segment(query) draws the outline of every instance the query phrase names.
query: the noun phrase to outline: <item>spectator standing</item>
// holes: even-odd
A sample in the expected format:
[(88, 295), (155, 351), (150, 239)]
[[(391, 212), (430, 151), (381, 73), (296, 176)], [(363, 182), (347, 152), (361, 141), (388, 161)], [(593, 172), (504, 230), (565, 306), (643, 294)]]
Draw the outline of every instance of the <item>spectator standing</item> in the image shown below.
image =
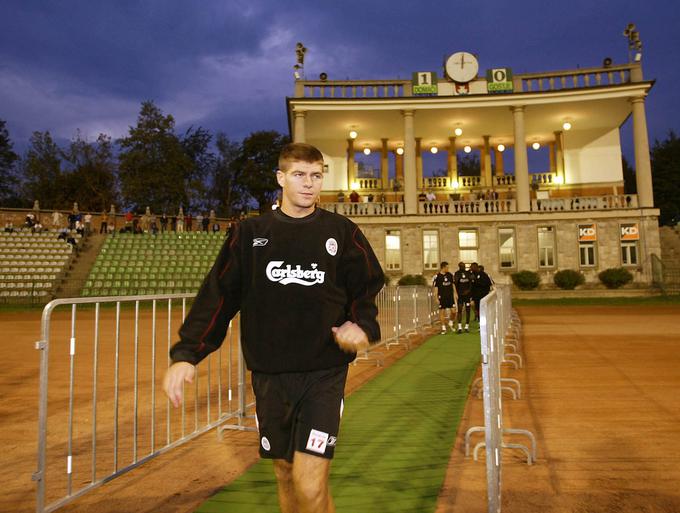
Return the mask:
[(84, 227), (85, 233), (88, 237), (92, 232), (92, 216), (90, 212), (87, 212), (84, 217)]
[(105, 210), (101, 212), (100, 219), (100, 228), (99, 232), (100, 234), (104, 233), (104, 234), (108, 233), (108, 215), (106, 211)]
[(61, 228), (62, 220), (63, 220), (63, 216), (59, 211), (55, 210), (54, 210), (51, 217), (52, 219), (52, 228), (57, 229)]
[(167, 229), (168, 221), (168, 217), (166, 213), (164, 211), (160, 218), (161, 232), (165, 232)]

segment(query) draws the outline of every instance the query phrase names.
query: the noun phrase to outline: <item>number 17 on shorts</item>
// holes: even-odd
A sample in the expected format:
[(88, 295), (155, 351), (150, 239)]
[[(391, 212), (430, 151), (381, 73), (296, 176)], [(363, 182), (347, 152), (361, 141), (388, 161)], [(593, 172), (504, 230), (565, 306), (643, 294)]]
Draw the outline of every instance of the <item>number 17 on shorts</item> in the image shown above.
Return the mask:
[(312, 429), (309, 436), (306, 447), (307, 450), (321, 454), (325, 453), (329, 435), (328, 433), (323, 432)]

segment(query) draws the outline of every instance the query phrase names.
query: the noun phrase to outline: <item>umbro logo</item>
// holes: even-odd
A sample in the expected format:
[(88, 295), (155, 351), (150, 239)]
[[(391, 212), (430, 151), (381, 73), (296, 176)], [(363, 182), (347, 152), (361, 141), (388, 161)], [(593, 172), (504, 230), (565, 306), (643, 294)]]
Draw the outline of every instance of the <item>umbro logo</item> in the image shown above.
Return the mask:
[(252, 246), (255, 247), (261, 247), (267, 245), (268, 241), (268, 239), (264, 238), (255, 238), (254, 237)]

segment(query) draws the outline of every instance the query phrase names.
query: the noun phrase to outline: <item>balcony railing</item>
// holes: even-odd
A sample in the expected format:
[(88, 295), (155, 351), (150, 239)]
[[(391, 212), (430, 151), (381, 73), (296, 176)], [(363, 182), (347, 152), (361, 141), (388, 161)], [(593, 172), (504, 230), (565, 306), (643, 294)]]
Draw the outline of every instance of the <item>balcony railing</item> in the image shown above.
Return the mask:
[(512, 199), (497, 199), (493, 200), (454, 201), (423, 201), (419, 202), (418, 213), (428, 215), (432, 214), (436, 215), (457, 214), (483, 214), (512, 213), (516, 211), (516, 200)]
[(404, 206), (402, 202), (357, 202), (355, 203), (337, 202), (335, 203), (321, 203), (320, 207), (326, 210), (350, 217), (353, 216), (381, 216), (400, 215), (404, 214)]
[[(515, 92), (543, 92), (588, 87), (621, 85), (642, 80), (642, 74), (639, 64), (624, 64), (615, 66), (586, 68), (548, 72), (520, 74), (514, 76), (514, 82)], [(409, 97), (413, 96), (411, 80), (337, 80), (333, 81), (311, 80), (296, 80), (295, 97), (341, 99), (348, 98), (388, 98)]]
[(524, 74), (515, 76), (515, 82), (516, 92), (536, 92), (599, 86), (621, 85), (632, 82), (631, 75), (632, 64), (613, 66), (606, 68), (601, 67), (543, 73)]
[(562, 198), (540, 199), (532, 199), (531, 204), (532, 211), (568, 211), (601, 210), (631, 208), (638, 208), (638, 202), (637, 195), (630, 194), (626, 195), (618, 195), (583, 197)]

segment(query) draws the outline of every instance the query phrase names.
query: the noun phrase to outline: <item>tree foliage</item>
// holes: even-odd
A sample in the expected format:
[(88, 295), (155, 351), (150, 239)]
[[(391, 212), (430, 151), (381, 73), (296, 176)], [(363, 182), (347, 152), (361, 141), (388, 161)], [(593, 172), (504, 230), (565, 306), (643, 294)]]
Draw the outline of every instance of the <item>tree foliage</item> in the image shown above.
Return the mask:
[(458, 160), (458, 176), (481, 176), (481, 166), (479, 157), (475, 154), (467, 154)]
[(272, 205), (276, 197), (279, 186), (276, 180), (275, 171), (278, 167), (278, 156), (283, 146), (289, 142), (289, 138), (275, 131), (260, 131), (249, 134), (242, 143), (242, 151), (238, 164), (241, 168), (240, 184), (247, 190), (249, 195), (257, 202), (260, 212), (264, 211)]
[(13, 150), (13, 146), (4, 120), (0, 119), (0, 201), (4, 205), (11, 206), (18, 206), (19, 201), (18, 190), (18, 180), (14, 173), (15, 169), (15, 165), (20, 158)]
[(25, 202), (30, 204), (37, 199), (42, 209), (66, 209), (69, 199), (64, 189), (64, 182), (62, 172), (62, 155), (60, 149), (53, 139), (49, 131), (42, 132), (36, 131), (32, 135), (29, 143), (29, 147), (21, 163), (23, 177), (25, 181), (23, 194)]
[(232, 141), (223, 133), (217, 133), (216, 140), (217, 154), (210, 178), (210, 184), (209, 197), (211, 202), (216, 208), (217, 213), (226, 217), (232, 217), (236, 210), (245, 207), (244, 199), (248, 196), (241, 182), (241, 174), (244, 167), (240, 165), (241, 151), (241, 144)]
[(175, 133), (175, 121), (171, 115), (164, 116), (160, 109), (150, 100), (142, 103), (136, 126), (130, 127), (128, 136), (118, 141), (121, 148), (119, 156), (119, 177), (123, 201), (130, 207), (136, 210), (143, 210), (147, 205), (155, 212), (176, 212), (180, 206), (188, 207), (188, 197), (187, 184), (194, 176), (196, 167), (186, 152), (182, 142)]
[(659, 224), (664, 225), (672, 225), (680, 221), (680, 140), (674, 132), (670, 131), (668, 137), (663, 141), (656, 140), (651, 151), (651, 163), (653, 174), (653, 185), (654, 205), (660, 209)]
[(210, 144), (212, 140), (212, 134), (207, 130), (201, 127), (196, 128), (190, 127), (181, 138), (181, 144), (186, 155), (191, 160), (191, 166), (187, 171), (184, 178), (184, 183), (188, 201), (187, 206), (190, 211), (203, 212), (209, 208), (207, 179), (216, 165), (216, 157), (210, 150)]
[(69, 201), (78, 203), (80, 209), (86, 211), (98, 211), (109, 210), (110, 205), (118, 203), (118, 195), (116, 185), (116, 162), (111, 139), (108, 135), (100, 134), (95, 143), (89, 143), (78, 133), (62, 154), (65, 162), (69, 167), (68, 171), (63, 171), (64, 192)]

